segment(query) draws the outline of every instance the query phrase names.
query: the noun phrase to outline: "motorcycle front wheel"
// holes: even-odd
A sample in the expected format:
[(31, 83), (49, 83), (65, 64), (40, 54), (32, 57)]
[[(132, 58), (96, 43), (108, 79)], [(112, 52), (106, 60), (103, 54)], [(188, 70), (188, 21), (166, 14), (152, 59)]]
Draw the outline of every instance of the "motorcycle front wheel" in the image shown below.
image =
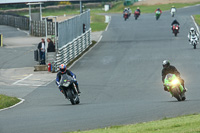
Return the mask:
[(76, 103), (74, 97), (74, 95), (73, 95), (71, 90), (68, 89), (66, 93), (68, 98), (69, 98), (70, 101), (72, 105), (75, 105)]
[(196, 44), (194, 44), (194, 49), (196, 49)]
[(182, 97), (179, 91), (177, 90), (180, 88), (178, 88), (171, 90), (171, 91), (173, 95), (178, 101), (182, 101)]

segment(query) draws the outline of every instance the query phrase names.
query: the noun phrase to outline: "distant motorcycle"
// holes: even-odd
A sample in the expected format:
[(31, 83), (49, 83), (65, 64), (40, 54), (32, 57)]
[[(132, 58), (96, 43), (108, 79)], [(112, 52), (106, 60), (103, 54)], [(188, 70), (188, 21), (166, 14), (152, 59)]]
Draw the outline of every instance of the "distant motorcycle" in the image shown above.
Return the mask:
[(179, 32), (179, 25), (178, 24), (174, 24), (172, 27), (173, 32), (176, 37)]
[(196, 49), (196, 45), (200, 42), (198, 42), (198, 37), (195, 35), (191, 35), (190, 43), (193, 45), (194, 49)]
[(172, 8), (170, 14), (171, 12), (171, 16), (174, 17), (176, 10), (175, 8)]
[(169, 74), (171, 73), (167, 74), (164, 80), (164, 86), (166, 86), (168, 90), (171, 94), (171, 95), (177, 99), (179, 101), (184, 101), (186, 99), (184, 90), (183, 86), (182, 86), (180, 81), (179, 80), (176, 76), (175, 74)]
[(124, 20), (126, 21), (128, 19), (129, 15), (126, 11), (124, 14)]
[(63, 90), (63, 92), (66, 98), (70, 101), (72, 105), (79, 104), (80, 102), (78, 92), (76, 86), (74, 82), (74, 79), (70, 76), (66, 74), (65, 74), (61, 76), (60, 85), (60, 86)]
[(156, 19), (157, 21), (160, 17), (161, 13), (160, 11), (156, 11), (155, 16), (156, 14)]
[(134, 14), (135, 20), (137, 20), (140, 15), (140, 12), (139, 11), (135, 11)]

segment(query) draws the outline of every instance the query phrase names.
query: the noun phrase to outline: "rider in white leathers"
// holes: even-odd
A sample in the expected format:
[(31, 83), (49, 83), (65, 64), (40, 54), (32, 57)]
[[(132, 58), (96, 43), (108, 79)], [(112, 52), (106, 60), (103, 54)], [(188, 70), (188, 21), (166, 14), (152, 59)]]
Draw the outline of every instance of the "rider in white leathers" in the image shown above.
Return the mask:
[(172, 16), (173, 17), (174, 17), (174, 13), (177, 11), (175, 7), (173, 6), (172, 5), (170, 12)]
[(191, 28), (190, 29), (190, 30), (188, 34), (188, 38), (191, 45), (191, 39), (192, 35), (195, 35), (199, 41), (199, 35), (195, 30), (193, 27)]

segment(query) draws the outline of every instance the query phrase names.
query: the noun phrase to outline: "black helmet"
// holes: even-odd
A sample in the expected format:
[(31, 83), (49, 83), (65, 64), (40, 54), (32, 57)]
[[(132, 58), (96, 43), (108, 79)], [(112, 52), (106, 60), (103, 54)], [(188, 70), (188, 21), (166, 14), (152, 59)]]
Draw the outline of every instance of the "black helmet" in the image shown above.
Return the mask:
[(164, 60), (162, 64), (165, 69), (167, 67), (170, 66), (170, 62), (168, 60)]

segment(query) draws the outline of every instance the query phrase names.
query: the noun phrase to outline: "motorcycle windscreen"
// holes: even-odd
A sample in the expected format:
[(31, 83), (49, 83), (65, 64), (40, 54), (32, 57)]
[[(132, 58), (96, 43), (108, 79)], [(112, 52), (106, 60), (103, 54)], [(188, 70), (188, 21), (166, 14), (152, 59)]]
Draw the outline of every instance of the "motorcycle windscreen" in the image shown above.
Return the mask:
[(62, 74), (64, 75), (61, 75), (60, 85), (62, 86), (63, 84), (64, 83), (68, 81), (70, 81), (72, 83), (73, 82), (73, 78), (70, 76), (66, 74)]
[(166, 81), (170, 81), (175, 77), (173, 76), (175, 75), (170, 73), (166, 75), (165, 77), (165, 81), (168, 80)]

